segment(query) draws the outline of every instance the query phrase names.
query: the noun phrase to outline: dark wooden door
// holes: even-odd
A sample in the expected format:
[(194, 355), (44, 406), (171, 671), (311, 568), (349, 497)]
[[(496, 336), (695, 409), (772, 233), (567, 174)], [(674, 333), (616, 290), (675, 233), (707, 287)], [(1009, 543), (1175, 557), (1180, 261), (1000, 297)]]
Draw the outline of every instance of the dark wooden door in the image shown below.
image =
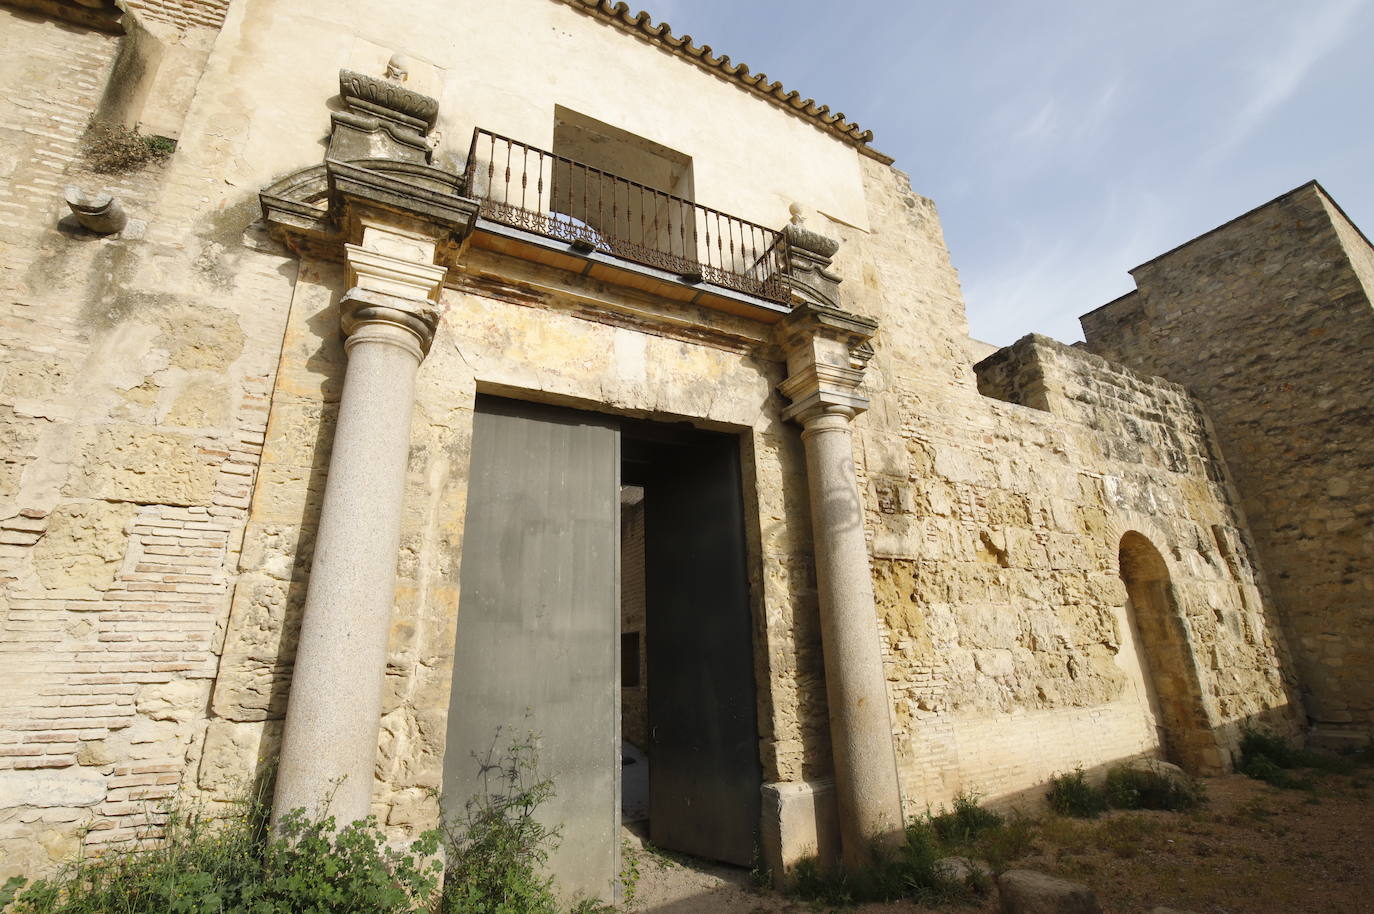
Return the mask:
[(661, 443), (652, 447), (645, 494), (646, 628), (649, 720), (650, 828), (652, 841), (663, 848), (747, 866), (755, 857), (760, 807), (760, 781), (752, 641), (737, 438), (699, 433), (684, 444)]

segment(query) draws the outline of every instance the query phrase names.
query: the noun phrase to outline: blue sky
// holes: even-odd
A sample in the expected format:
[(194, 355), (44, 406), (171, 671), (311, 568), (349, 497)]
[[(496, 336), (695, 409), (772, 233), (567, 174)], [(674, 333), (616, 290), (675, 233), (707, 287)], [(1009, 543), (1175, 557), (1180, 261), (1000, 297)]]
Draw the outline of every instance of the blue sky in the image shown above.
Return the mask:
[(851, 118), (875, 133), (874, 146), (895, 157), (915, 189), (937, 203), (954, 263), (960, 272), (973, 336), (1002, 345), (1034, 330), (1068, 341), (1082, 338), (1076, 316), (1134, 288), (1126, 270), (1310, 179), (1317, 178), (1367, 234), (1374, 234), (1374, 0), (1152, 0), (1040, 0), (1036, 2), (818, 2), (814, 0), (650, 0), (647, 10), (673, 27)]

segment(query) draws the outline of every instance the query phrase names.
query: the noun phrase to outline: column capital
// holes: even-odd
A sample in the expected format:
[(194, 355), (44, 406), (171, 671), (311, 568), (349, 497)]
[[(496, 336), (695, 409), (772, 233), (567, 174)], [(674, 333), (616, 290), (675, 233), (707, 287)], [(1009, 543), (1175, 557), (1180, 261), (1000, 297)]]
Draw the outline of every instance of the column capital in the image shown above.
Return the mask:
[(433, 262), (437, 244), (436, 239), (372, 222), (363, 222), (361, 244), (345, 244), (348, 290), (341, 303), (340, 316), (341, 330), (350, 340), (359, 329), (369, 325), (388, 324), (412, 334), (418, 347), (417, 357), (422, 359), (431, 346), (439, 321), (439, 313), (436, 304), (448, 268)]
[(787, 357), (788, 377), (778, 388), (792, 403), (784, 412), (784, 417), (809, 425), (823, 415), (837, 416), (846, 420), (867, 409), (869, 401), (861, 389), (867, 362), (873, 353), (870, 341), (877, 331), (877, 321), (841, 309), (808, 303), (797, 306), (780, 324), (779, 341)]

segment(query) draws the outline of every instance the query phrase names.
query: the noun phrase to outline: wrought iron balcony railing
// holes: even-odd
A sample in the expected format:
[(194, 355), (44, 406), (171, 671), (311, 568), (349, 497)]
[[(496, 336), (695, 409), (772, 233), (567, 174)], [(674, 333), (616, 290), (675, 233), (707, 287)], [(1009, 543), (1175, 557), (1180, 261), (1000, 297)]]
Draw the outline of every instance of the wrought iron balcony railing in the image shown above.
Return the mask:
[(468, 195), (481, 201), (480, 215), (490, 221), (565, 242), (584, 254), (598, 252), (666, 271), (687, 282), (705, 282), (775, 302), (787, 304), (789, 293), (782, 277), (786, 264), (786, 238), (779, 232), (567, 158), (478, 128), (474, 133), (464, 175)]

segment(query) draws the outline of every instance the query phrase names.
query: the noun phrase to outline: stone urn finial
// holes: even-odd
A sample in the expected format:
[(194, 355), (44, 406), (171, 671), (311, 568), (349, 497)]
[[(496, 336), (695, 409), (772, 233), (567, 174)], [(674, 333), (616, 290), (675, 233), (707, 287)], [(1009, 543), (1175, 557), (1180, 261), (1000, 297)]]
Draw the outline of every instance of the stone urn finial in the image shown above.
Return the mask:
[(328, 158), (345, 161), (373, 158), (382, 158), (428, 164), (432, 148), (427, 138), (437, 122), (438, 104), (436, 99), (404, 87), (414, 65), (406, 55), (397, 52), (390, 59), (382, 78), (344, 69), (339, 72), (339, 95), (347, 110), (331, 114), (332, 128)]
[(385, 72), (385, 78), (394, 82), (403, 83), (407, 81), (411, 67), (411, 59), (402, 53), (396, 52), (388, 61)]
[(787, 264), (785, 280), (791, 288), (793, 300), (798, 303), (806, 302), (839, 308), (838, 288), (841, 278), (828, 270), (841, 242), (804, 227), (803, 207), (794, 201), (789, 207), (791, 218), (781, 231), (787, 242)]

